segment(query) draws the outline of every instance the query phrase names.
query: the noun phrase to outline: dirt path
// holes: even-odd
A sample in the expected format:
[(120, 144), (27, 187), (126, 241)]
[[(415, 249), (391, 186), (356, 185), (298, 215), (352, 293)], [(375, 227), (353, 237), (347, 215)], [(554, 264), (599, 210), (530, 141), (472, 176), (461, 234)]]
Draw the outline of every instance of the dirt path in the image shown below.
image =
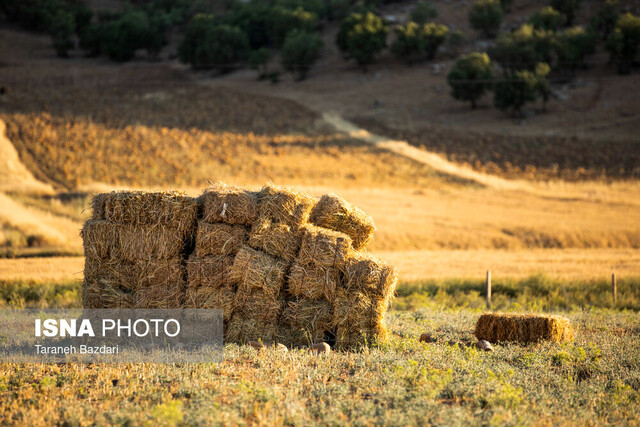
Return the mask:
[(484, 174), (450, 162), (441, 156), (437, 154), (412, 146), (404, 140), (393, 140), (386, 137), (374, 134), (347, 121), (338, 115), (330, 113), (323, 113), (323, 120), (335, 127), (338, 131), (346, 133), (354, 138), (371, 144), (399, 155), (424, 164), (442, 173), (462, 179), (474, 182), (487, 187), (505, 190), (532, 190), (531, 186), (523, 181), (506, 180), (496, 176)]
[(41, 182), (37, 180), (21, 161), (17, 152), (11, 141), (6, 136), (6, 125), (4, 121), (0, 119), (0, 192), (6, 192), (36, 194), (52, 194), (55, 190), (49, 185)]

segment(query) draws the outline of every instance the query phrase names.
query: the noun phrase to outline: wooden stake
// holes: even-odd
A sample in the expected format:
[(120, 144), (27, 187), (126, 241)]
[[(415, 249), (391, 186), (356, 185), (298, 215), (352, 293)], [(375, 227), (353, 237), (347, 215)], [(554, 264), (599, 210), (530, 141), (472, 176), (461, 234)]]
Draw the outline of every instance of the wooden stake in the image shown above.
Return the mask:
[(486, 295), (487, 305), (491, 307), (491, 271), (487, 269), (486, 278)]
[(614, 274), (613, 272), (611, 281), (612, 285), (612, 290), (614, 306), (616, 304), (617, 300), (617, 286), (615, 272)]

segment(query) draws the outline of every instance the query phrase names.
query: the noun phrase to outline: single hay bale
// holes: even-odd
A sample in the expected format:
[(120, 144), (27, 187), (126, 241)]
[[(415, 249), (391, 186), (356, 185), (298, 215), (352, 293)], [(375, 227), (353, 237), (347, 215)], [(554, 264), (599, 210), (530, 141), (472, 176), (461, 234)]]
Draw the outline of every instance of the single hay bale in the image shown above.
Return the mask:
[(285, 223), (275, 223), (268, 219), (259, 219), (252, 227), (249, 236), (249, 245), (254, 248), (261, 250), (271, 255), (285, 260), (289, 262), (293, 261), (297, 255), (302, 239), (302, 232), (298, 229), (293, 229)]
[(233, 286), (223, 286), (215, 288), (204, 286), (187, 288), (185, 305), (186, 308), (211, 309), (218, 309), (223, 310), (223, 320), (226, 324), (230, 319), (235, 309), (236, 291)]
[(307, 223), (312, 208), (315, 203), (315, 199), (304, 193), (289, 188), (267, 185), (263, 187), (258, 196), (259, 200), (258, 208), (259, 218), (265, 220), (270, 220), (275, 223), (282, 222), (293, 228), (298, 228)]
[(216, 288), (231, 284), (230, 273), (234, 260), (234, 256), (228, 256), (208, 257), (200, 258), (192, 254), (187, 261), (188, 288), (193, 288), (203, 287), (212, 288)]
[(376, 228), (373, 219), (368, 215), (339, 196), (332, 194), (321, 196), (319, 201), (312, 210), (309, 221), (315, 225), (327, 228), (347, 234), (352, 240), (353, 249), (359, 250), (363, 249), (370, 241)]
[(246, 227), (239, 225), (232, 225), (221, 223), (213, 224), (201, 221), (198, 224), (195, 246), (195, 253), (197, 257), (201, 258), (209, 256), (214, 256), (235, 255), (242, 245), (246, 243), (248, 233)]
[(509, 341), (525, 343), (536, 342), (542, 340), (557, 342), (569, 341), (574, 339), (574, 332), (569, 320), (563, 317), (551, 315), (527, 314), (485, 313), (480, 316), (476, 325), (475, 336), (479, 339), (495, 343), (498, 342)]
[(109, 196), (109, 193), (102, 193), (96, 194), (92, 197), (91, 203), (92, 215), (91, 219), (98, 220), (105, 220), (105, 207), (106, 201)]
[(388, 331), (385, 325), (385, 316), (389, 302), (389, 298), (384, 299), (374, 298), (359, 292), (351, 292), (344, 289), (338, 289), (334, 305), (334, 312), (333, 325), (336, 329), (336, 348), (345, 349), (388, 341)]
[(111, 222), (98, 220), (89, 220), (84, 223), (81, 233), (83, 241), (85, 256), (91, 255), (100, 258), (116, 258), (126, 261), (133, 262), (139, 259), (169, 259), (181, 257), (189, 242), (190, 236), (186, 235), (176, 228), (160, 224), (153, 226), (145, 226), (129, 224), (115, 224)]
[(292, 266), (289, 272), (288, 279), (288, 292), (292, 295), (301, 298), (316, 300), (324, 298), (330, 301), (334, 300), (336, 291), (340, 282), (340, 271), (334, 267), (317, 266), (314, 264), (302, 264), (297, 260)]
[(178, 229), (182, 233), (192, 233), (197, 221), (198, 208), (196, 200), (188, 196), (183, 192), (172, 191), (156, 192), (134, 191), (124, 191), (107, 193), (98, 197), (104, 197), (104, 219), (117, 224), (152, 225), (160, 224)]
[(225, 342), (231, 342), (241, 344), (252, 341), (272, 342), (276, 334), (278, 327), (277, 320), (272, 321), (260, 319), (249, 318), (235, 312), (229, 322), (225, 332)]
[(314, 264), (318, 266), (333, 267), (339, 267), (343, 266), (349, 257), (352, 251), (351, 244), (351, 239), (346, 234), (334, 231), (311, 225), (305, 225), (303, 228), (303, 236), (298, 258), (299, 264)]
[(281, 300), (259, 289), (255, 289), (248, 291), (240, 289), (236, 295), (235, 310), (227, 326), (225, 340), (229, 342), (244, 343), (251, 340), (257, 341), (270, 342), (274, 340), (278, 329), (278, 322), (284, 302)]
[(352, 253), (346, 263), (344, 270), (344, 283), (346, 288), (353, 292), (359, 292), (377, 297), (384, 298), (394, 294), (398, 279), (398, 273), (392, 266), (381, 259), (370, 254), (358, 253)]
[(247, 246), (243, 246), (236, 256), (230, 271), (230, 280), (238, 285), (239, 291), (243, 291), (248, 294), (255, 289), (263, 291), (267, 295), (277, 299), (283, 285), (287, 266), (285, 262), (277, 259), (265, 253), (258, 251)]
[(304, 346), (313, 344), (324, 340), (332, 333), (333, 311), (333, 307), (331, 303), (325, 300), (317, 301), (306, 300), (302, 299), (297, 301), (289, 301), (283, 311), (280, 325), (278, 338), (282, 341), (294, 346)]
[(234, 260), (232, 256), (226, 257), (212, 257), (198, 258), (193, 254), (187, 261), (188, 280), (187, 285), (185, 305), (188, 308), (219, 309), (223, 309), (223, 318), (225, 323), (229, 321), (235, 307), (236, 291), (236, 287), (229, 279), (230, 270)]
[(255, 220), (258, 214), (258, 193), (250, 191), (244, 188), (237, 186), (230, 186), (219, 182), (205, 190), (198, 200), (202, 208), (202, 221), (211, 223), (222, 222), (229, 224), (251, 225)]
[(83, 285), (83, 308), (116, 308), (120, 307), (151, 308), (178, 308), (182, 306), (185, 293), (184, 269), (181, 259), (157, 260), (152, 259), (129, 262), (111, 258), (103, 259), (88, 254), (85, 260), (85, 277)]

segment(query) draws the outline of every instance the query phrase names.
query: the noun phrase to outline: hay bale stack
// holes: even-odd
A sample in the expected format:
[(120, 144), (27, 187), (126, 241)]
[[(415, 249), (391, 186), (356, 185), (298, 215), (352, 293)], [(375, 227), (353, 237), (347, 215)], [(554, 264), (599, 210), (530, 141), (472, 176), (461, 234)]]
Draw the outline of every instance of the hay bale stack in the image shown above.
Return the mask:
[(542, 340), (556, 342), (562, 342), (574, 339), (574, 332), (569, 320), (563, 317), (551, 315), (527, 314), (485, 313), (480, 316), (476, 325), (475, 334), (478, 339), (484, 340), (495, 343), (508, 341), (526, 343), (537, 342)]
[(180, 192), (150, 192), (135, 191), (98, 194), (92, 200), (93, 216), (84, 225), (81, 232), (85, 253), (85, 276), (83, 286), (83, 306), (89, 308), (115, 308), (120, 307), (165, 308), (181, 307), (184, 303), (186, 276), (184, 260), (192, 245), (198, 211), (196, 201)]
[(258, 194), (250, 191), (242, 187), (232, 186), (219, 182), (206, 189), (198, 199), (202, 209), (202, 221), (209, 223), (216, 223), (220, 222), (230, 224), (239, 224), (247, 226), (251, 225), (255, 220), (257, 216), (258, 198)]
[(179, 193), (120, 192), (96, 195), (92, 201), (93, 217), (85, 223), (82, 233), (87, 258), (83, 291), (84, 307), (151, 307), (155, 308), (184, 307), (223, 310), (226, 342), (277, 341), (290, 346), (307, 346), (321, 341), (330, 342), (344, 349), (385, 340), (387, 334), (384, 317), (397, 280), (396, 271), (384, 261), (360, 252), (370, 240), (375, 227), (371, 218), (338, 196), (328, 194), (319, 200), (292, 189), (267, 185), (256, 193), (241, 187), (218, 183), (206, 189), (196, 201)]
[(332, 194), (322, 196), (318, 203), (314, 207), (310, 215), (310, 222), (315, 225), (344, 233), (348, 235), (352, 240), (353, 248), (356, 250), (364, 249), (371, 240), (374, 232), (376, 228), (372, 218), (356, 207), (352, 205), (339, 196)]

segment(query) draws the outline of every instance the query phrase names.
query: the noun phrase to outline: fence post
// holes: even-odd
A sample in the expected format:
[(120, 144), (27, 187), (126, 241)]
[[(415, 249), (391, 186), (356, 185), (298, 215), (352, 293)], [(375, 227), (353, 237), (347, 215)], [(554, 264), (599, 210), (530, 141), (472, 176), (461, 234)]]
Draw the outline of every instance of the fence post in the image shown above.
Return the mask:
[(612, 276), (611, 280), (612, 286), (613, 301), (614, 305), (616, 304), (617, 300), (617, 286), (615, 273), (613, 273)]
[(491, 304), (491, 270), (487, 270), (486, 277), (486, 296), (487, 304), (490, 308)]

